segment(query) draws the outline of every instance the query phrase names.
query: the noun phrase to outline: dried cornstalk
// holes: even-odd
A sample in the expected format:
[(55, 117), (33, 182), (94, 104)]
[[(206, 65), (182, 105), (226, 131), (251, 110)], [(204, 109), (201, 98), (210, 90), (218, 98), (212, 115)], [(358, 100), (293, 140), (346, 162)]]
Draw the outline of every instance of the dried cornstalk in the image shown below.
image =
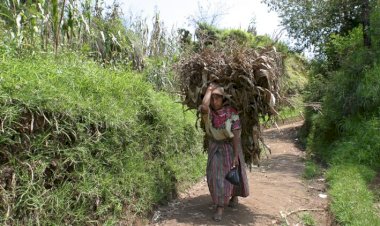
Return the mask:
[(190, 109), (197, 109), (201, 102), (207, 86), (212, 82), (217, 83), (225, 88), (227, 95), (227, 103), (238, 109), (242, 124), (242, 144), (246, 162), (248, 165), (257, 164), (260, 158), (260, 147), (259, 143), (262, 140), (259, 117), (276, 115), (275, 104), (275, 100), (280, 98), (279, 93), (279, 77), (283, 74), (282, 55), (278, 53), (274, 47), (256, 49), (240, 47), (231, 47), (227, 48), (210, 48), (183, 58), (179, 62), (176, 66), (183, 102)]

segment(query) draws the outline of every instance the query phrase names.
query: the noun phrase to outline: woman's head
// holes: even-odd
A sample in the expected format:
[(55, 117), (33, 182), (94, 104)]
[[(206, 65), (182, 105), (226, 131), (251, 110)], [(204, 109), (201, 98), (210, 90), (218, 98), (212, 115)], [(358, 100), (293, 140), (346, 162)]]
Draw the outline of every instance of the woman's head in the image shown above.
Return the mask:
[(224, 89), (221, 87), (217, 87), (212, 91), (211, 98), (211, 106), (214, 110), (218, 110), (222, 108), (223, 107), (224, 95)]

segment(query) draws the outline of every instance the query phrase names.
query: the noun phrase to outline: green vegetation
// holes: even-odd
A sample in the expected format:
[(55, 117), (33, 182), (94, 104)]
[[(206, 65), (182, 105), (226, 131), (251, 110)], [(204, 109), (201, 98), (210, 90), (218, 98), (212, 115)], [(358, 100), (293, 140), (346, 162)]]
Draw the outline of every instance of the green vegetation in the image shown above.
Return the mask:
[(303, 175), (304, 178), (307, 179), (311, 179), (321, 175), (321, 169), (319, 165), (309, 160), (309, 161), (306, 162), (305, 169)]
[(157, 205), (166, 202), (204, 175), (206, 157), (203, 151), (203, 134), (194, 127), (196, 119), (195, 112), (185, 112), (176, 93), (177, 86), (172, 66), (184, 52), (191, 51), (217, 43), (222, 45), (230, 41), (251, 47), (273, 46), (287, 57), (285, 63), (287, 72), (283, 84), (284, 95), (290, 96), (289, 103), (282, 103), (281, 117), (285, 118), (299, 113), (302, 90), (305, 84), (302, 72), (305, 63), (283, 43), (273, 41), (269, 36), (257, 36), (252, 33), (234, 29), (221, 30), (209, 25), (199, 23), (196, 31), (197, 41), (191, 41), (192, 34), (182, 28), (178, 32), (181, 40), (177, 43), (178, 37), (168, 34), (157, 12), (154, 17), (151, 31), (145, 18), (137, 17), (124, 20), (119, 6), (116, 2), (107, 8), (102, 1), (81, 0), (77, 1), (29, 1), (5, 1), (0, 8), (0, 126), (0, 224), (9, 225), (98, 225), (133, 224), (134, 218), (147, 215)]
[(324, 46), (329, 43), (330, 35), (337, 34), (345, 36), (353, 29), (361, 25), (364, 34), (362, 41), (365, 46), (370, 46), (371, 41), (369, 36), (370, 30), (364, 28), (369, 28), (373, 21), (369, 21), (371, 12), (376, 12), (378, 9), (378, 0), (326, 0), (323, 5), (317, 0), (306, 1), (270, 0), (263, 0), (271, 9), (277, 11), (281, 19), (281, 23), (292, 38), (296, 40), (297, 49), (313, 46), (323, 52)]
[(282, 79), (281, 84), (282, 90), (281, 88), (282, 95), (284, 98), (283, 100), (279, 100), (281, 105), (280, 104), (279, 115), (281, 119), (286, 119), (290, 118), (299, 117), (303, 114), (304, 110), (304, 106), (303, 102), (305, 94), (305, 89), (308, 83), (307, 67), (308, 63), (305, 59), (300, 56), (296, 54), (288, 54), (284, 61), (284, 76)]
[(301, 215), (301, 219), (304, 225), (307, 226), (315, 226), (316, 224), (314, 219), (311, 214), (307, 213)]
[(0, 98), (0, 114), (1, 122), (0, 151), (2, 191), (0, 195), (2, 202), (0, 210), (2, 224), (26, 225), (38, 223), (44, 225), (62, 224), (62, 222), (78, 224), (112, 224), (121, 220), (133, 220), (133, 216), (147, 213), (154, 205), (171, 198), (176, 194), (178, 189), (183, 189), (190, 183), (195, 181), (204, 174), (205, 158), (202, 149), (201, 135), (194, 127), (195, 115), (190, 112), (184, 113), (181, 104), (175, 104), (165, 93), (157, 93), (137, 74), (101, 68), (95, 63), (73, 54), (61, 54), (56, 57), (50, 54), (37, 54), (20, 58), (14, 58), (3, 52), (1, 61)]
[(289, 56), (286, 58), (284, 63), (285, 67), (285, 77), (282, 79), (284, 80), (282, 85), (285, 89), (282, 90), (282, 92), (286, 92), (287, 95), (298, 95), (303, 93), (308, 82), (307, 67), (307, 63), (305, 59), (297, 55), (293, 55), (295, 56)]
[(331, 209), (338, 221), (344, 225), (380, 225), (380, 218), (376, 213), (373, 206), (374, 198), (372, 193), (368, 190), (367, 185), (371, 180), (375, 174), (374, 171), (369, 168), (364, 166), (345, 164), (341, 164), (341, 165), (333, 167), (328, 172), (327, 178), (331, 187), (329, 191), (332, 197)]
[[(264, 0), (272, 9), (278, 12), (287, 31), (297, 42), (296, 49), (313, 46), (317, 55), (311, 62), (309, 83), (306, 87), (305, 98), (308, 107), (305, 111), (306, 120), (301, 133), (304, 137), (300, 140), (307, 146), (308, 155), (313, 161), (318, 162), (328, 167), (327, 178), (331, 200), (331, 209), (339, 224), (346, 225), (380, 225), (380, 219), (373, 204), (376, 198), (368, 186), (380, 169), (380, 129), (380, 68), (379, 64), (380, 54), (379, 24), (380, 20), (380, 1), (376, 0), (346, 1), (327, 0), (322, 4), (318, 1), (308, 1)], [(317, 172), (315, 164), (308, 162), (306, 168), (304, 177), (308, 178)], [(351, 15), (346, 17), (341, 15)]]
[[(318, 59), (313, 62), (311, 74), (311, 81), (308, 86), (307, 101), (321, 103), (321, 107), (318, 111), (309, 109), (305, 113), (306, 117), (305, 130), (308, 155), (330, 167), (327, 171), (328, 191), (331, 197), (331, 209), (337, 221), (343, 225), (380, 225), (380, 219), (374, 207), (374, 193), (367, 187), (380, 169), (380, 148), (379, 144), (380, 136), (379, 130), (380, 122), (379, 118), (380, 94), (379, 76), (380, 72), (379, 61), (380, 51), (377, 46), (365, 46), (362, 25), (358, 25), (345, 34), (337, 34), (330, 36), (329, 42), (324, 43), (323, 47), (326, 61)], [(372, 43), (378, 43), (378, 37), (373, 29)], [(379, 22), (380, 17), (372, 16), (373, 23)]]

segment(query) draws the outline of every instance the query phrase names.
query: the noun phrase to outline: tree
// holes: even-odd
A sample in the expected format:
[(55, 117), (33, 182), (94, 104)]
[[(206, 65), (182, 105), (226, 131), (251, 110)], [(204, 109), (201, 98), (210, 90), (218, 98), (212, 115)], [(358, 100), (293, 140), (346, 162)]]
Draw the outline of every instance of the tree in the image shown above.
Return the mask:
[(371, 43), (372, 43), (370, 35), (370, 8), (371, 10), (370, 4), (370, 0), (363, 0), (362, 7), (362, 17), (363, 31), (363, 35), (364, 45), (367, 47), (371, 47)]
[(370, 47), (371, 43), (369, 32), (370, 30), (369, 16), (371, 11), (371, 4), (377, 0), (327, 0), (323, 1), (317, 0), (261, 0), (265, 3), (273, 10), (279, 13), (279, 15), (282, 19), (281, 23), (286, 29), (290, 35), (298, 41), (298, 45), (302, 48), (313, 46), (320, 48), (322, 44), (326, 42), (331, 34), (336, 34), (345, 35), (354, 28), (357, 27), (361, 24), (363, 27), (363, 41), (365, 46)]
[(255, 37), (257, 34), (257, 22), (255, 14), (251, 19), (247, 29), (247, 32), (253, 34)]
[(195, 31), (195, 35), (197, 40), (198, 40), (197, 49), (202, 49), (207, 46), (215, 44), (215, 43), (218, 39), (219, 34), (220, 36), (221, 31), (214, 26), (211, 25), (206, 23), (199, 23), (198, 26)]
[(228, 6), (224, 3), (221, 1), (219, 1), (214, 4), (212, 4), (208, 1), (206, 1), (206, 5), (202, 5), (198, 0), (198, 11), (193, 15), (189, 17), (188, 18), (189, 22), (195, 27), (198, 27), (200, 23), (205, 24), (207, 24), (213, 26), (217, 26), (221, 19), (227, 14)]
[(189, 46), (192, 42), (192, 35), (190, 31), (186, 29), (182, 28), (181, 28), (177, 30), (178, 34), (179, 44), (182, 49), (186, 48), (186, 46)]

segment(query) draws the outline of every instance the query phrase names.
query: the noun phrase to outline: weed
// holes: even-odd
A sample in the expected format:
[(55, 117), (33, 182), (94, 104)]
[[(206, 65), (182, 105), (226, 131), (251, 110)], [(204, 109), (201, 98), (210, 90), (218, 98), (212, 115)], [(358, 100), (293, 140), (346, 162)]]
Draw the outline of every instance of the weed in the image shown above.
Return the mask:
[(320, 175), (321, 175), (321, 168), (315, 163), (311, 161), (307, 161), (305, 165), (305, 168), (303, 174), (303, 178), (307, 179), (311, 179), (316, 177)]
[(301, 215), (301, 219), (303, 223), (303, 225), (308, 226), (315, 226), (316, 224), (316, 223), (312, 215), (308, 213), (303, 214)]

